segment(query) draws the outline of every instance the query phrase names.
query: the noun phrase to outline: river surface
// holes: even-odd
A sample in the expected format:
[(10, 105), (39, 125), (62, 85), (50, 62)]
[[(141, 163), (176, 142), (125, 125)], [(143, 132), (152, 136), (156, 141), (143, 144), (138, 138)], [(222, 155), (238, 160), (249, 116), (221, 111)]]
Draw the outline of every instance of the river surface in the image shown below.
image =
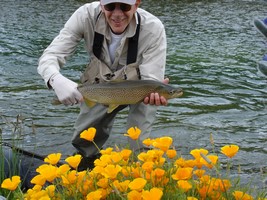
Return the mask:
[[(255, 0), (216, 0), (210, 1), (186, 0), (166, 0), (162, 1), (150, 0), (143, 0), (141, 6), (160, 18), (166, 27), (168, 50), (166, 75), (170, 78), (171, 84), (184, 88), (184, 94), (182, 98), (170, 100), (168, 106), (159, 108), (151, 137), (166, 135), (173, 137), (175, 145), (181, 154), (186, 155), (194, 148), (205, 148), (212, 151), (210, 136), (212, 135), (215, 147), (215, 152), (219, 153), (221, 147), (227, 144), (236, 144), (241, 148), (236, 157), (232, 160), (234, 173), (238, 171), (243, 183), (251, 181), (261, 187), (266, 187), (263, 182), (266, 178), (267, 158), (267, 78), (258, 71), (257, 63), (267, 51), (266, 39), (258, 33), (253, 25), (254, 17), (265, 18), (266, 14), (267, 1)], [(46, 0), (1, 0), (0, 27), (0, 125), (2, 136), (5, 141), (11, 142), (14, 137), (18, 138), (25, 149), (44, 155), (54, 152), (62, 152), (65, 156), (72, 154), (74, 150), (70, 142), (73, 131), (73, 125), (79, 111), (78, 107), (52, 106), (51, 101), (54, 96), (53, 91), (47, 89), (43, 81), (36, 71), (38, 60), (44, 50), (58, 33), (72, 13), (85, 2), (72, 0), (62, 0), (58, 1)], [(82, 70), (88, 59), (82, 43), (61, 73), (77, 82)], [(126, 143), (126, 138), (122, 135), (125, 131), (127, 111), (123, 111), (117, 117), (111, 137), (107, 145)], [(219, 155), (222, 162), (226, 162), (225, 156)]]

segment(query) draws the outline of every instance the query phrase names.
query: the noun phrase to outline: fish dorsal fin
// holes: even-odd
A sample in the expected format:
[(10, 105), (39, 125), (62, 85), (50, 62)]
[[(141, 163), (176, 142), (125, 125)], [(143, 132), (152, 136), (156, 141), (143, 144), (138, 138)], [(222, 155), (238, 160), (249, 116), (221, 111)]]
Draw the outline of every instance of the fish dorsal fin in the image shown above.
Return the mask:
[(85, 104), (89, 107), (91, 107), (95, 106), (96, 102), (91, 101), (87, 99), (84, 99)]
[(107, 113), (111, 113), (113, 111), (119, 106), (121, 105), (119, 104), (109, 104), (108, 110)]

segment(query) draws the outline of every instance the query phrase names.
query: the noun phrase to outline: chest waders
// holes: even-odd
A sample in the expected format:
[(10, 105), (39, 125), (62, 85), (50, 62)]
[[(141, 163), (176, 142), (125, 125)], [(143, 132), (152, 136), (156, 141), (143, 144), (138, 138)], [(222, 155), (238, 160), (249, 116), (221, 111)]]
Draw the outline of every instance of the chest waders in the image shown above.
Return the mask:
[[(138, 22), (135, 34), (133, 37), (129, 38), (128, 44), (127, 59), (127, 65), (132, 64), (130, 63), (135, 63), (136, 61), (138, 50), (138, 44), (140, 28), (141, 20), (140, 14), (137, 11), (138, 21)], [(103, 35), (99, 33), (95, 32), (93, 44), (93, 52), (95, 56), (99, 59), (100, 59), (101, 52), (103, 44), (104, 39), (104, 35)], [(139, 80), (140, 79), (141, 79), (140, 71), (139, 68), (136, 68)], [(96, 18), (98, 19), (101, 13), (101, 11)], [(123, 78), (126, 79), (127, 79), (127, 77)]]
[[(98, 148), (102, 148), (106, 142), (109, 137), (114, 121), (116, 114), (121, 110), (128, 106), (126, 105), (122, 105), (117, 108), (111, 113), (107, 113), (107, 106), (100, 104), (98, 104), (90, 108), (83, 102), (80, 107), (80, 112), (78, 117), (74, 126), (75, 131), (72, 140), (72, 144), (78, 151), (83, 157), (83, 158), (78, 168), (79, 171), (89, 168), (94, 168), (93, 161), (100, 156), (97, 148), (95, 147), (93, 143), (80, 138), (80, 133), (85, 130), (91, 127), (96, 128), (96, 135), (94, 139), (95, 144), (97, 144)], [(148, 137), (150, 133), (151, 129), (151, 125), (154, 121), (156, 110), (155, 108), (149, 110), (149, 106), (139, 103), (141, 104), (131, 105), (130, 108), (127, 123), (127, 127), (138, 126), (146, 131), (141, 133), (146, 137)], [(138, 49), (138, 43), (141, 20), (139, 13), (137, 13), (138, 18), (138, 22), (135, 35), (128, 40), (127, 65), (136, 62), (137, 55)], [(93, 45), (93, 52), (95, 56), (99, 59), (100, 57), (104, 39), (104, 35), (95, 32), (94, 40)], [(130, 146), (133, 150), (142, 147), (142, 143), (137, 145), (137, 141), (129, 140)], [(139, 69), (140, 68), (136, 68), (139, 80), (141, 79)], [(123, 78), (127, 80), (127, 77)]]

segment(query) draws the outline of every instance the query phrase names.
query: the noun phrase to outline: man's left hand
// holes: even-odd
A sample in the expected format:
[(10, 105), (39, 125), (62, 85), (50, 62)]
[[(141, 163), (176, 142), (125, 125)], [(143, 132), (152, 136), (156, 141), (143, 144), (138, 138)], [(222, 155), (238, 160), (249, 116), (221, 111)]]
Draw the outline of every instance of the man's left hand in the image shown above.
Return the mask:
[[(147, 104), (159, 106), (164, 105), (165, 107), (168, 103), (166, 98), (162, 96), (161, 96), (157, 93), (151, 93), (150, 96), (145, 98), (143, 102), (145, 103), (143, 104)], [(169, 79), (167, 78), (166, 77), (163, 81), (163, 83), (167, 84), (169, 83)]]

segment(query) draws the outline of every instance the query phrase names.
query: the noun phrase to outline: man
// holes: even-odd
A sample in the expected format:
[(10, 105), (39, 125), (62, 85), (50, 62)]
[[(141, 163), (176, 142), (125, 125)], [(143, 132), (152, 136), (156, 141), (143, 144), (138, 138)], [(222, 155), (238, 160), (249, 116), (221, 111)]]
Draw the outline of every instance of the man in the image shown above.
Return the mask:
[[(116, 114), (127, 106), (121, 106), (110, 113), (107, 113), (107, 107), (103, 105), (99, 104), (91, 108), (87, 107), (83, 101), (82, 96), (77, 89), (77, 84), (60, 74), (59, 70), (65, 64), (66, 60), (75, 50), (75, 48), (82, 39), (85, 41), (85, 46), (90, 58), (90, 62), (81, 77), (81, 83), (87, 82), (96, 83), (117, 79), (149, 79), (162, 81), (168, 84), (168, 79), (164, 79), (166, 55), (166, 38), (164, 26), (159, 19), (139, 7), (141, 0), (100, 0), (100, 2), (94, 2), (86, 4), (78, 9), (70, 18), (58, 35), (44, 52), (39, 61), (38, 72), (43, 78), (49, 88), (53, 88), (58, 98), (63, 104), (68, 105), (80, 104), (80, 113), (74, 126), (75, 130), (72, 140), (73, 144), (85, 160), (89, 160), (99, 152), (93, 144), (80, 138), (80, 133), (90, 127), (96, 128), (97, 132), (94, 140), (100, 149), (108, 139)], [(167, 105), (167, 100), (163, 97), (156, 93), (153, 93), (141, 103), (129, 106), (129, 113), (127, 123), (127, 128), (136, 126), (142, 130), (141, 138), (138, 142), (129, 140), (130, 147), (134, 150), (142, 147), (141, 141), (149, 136), (155, 117), (157, 106), (163, 105)]]

